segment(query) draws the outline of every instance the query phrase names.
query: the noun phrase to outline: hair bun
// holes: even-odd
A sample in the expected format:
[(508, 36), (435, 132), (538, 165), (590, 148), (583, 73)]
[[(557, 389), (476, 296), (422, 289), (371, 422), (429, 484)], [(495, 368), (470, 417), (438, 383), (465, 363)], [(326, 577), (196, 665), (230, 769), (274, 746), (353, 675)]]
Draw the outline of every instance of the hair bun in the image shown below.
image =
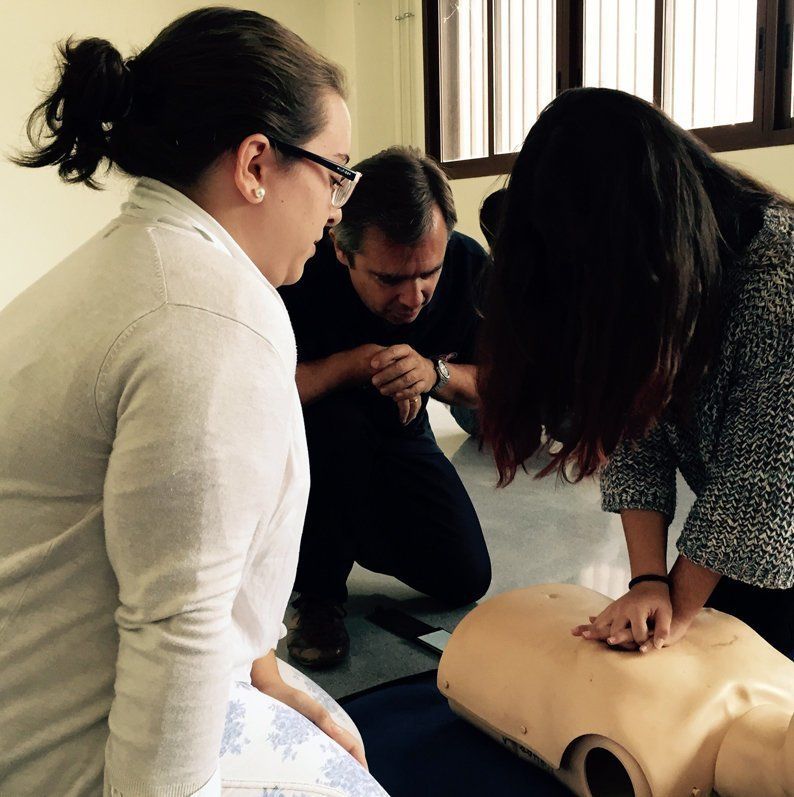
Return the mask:
[(91, 38), (75, 42), (72, 38), (58, 46), (62, 58), (60, 82), (32, 113), (28, 123), (28, 138), (34, 146), (34, 152), (11, 159), (17, 164), (36, 168), (57, 164), (60, 177), (68, 182), (83, 182), (94, 188), (99, 188), (93, 177), (102, 160), (112, 161), (111, 139), (113, 127), (128, 115), (132, 107), (133, 81), (131, 71), (116, 48), (105, 39)]
[(96, 37), (74, 42), (71, 38), (60, 48), (64, 61), (60, 88), (63, 92), (64, 113), (71, 113), (75, 121), (90, 124), (97, 122), (111, 124), (122, 119), (129, 113), (132, 97), (132, 74), (118, 50), (108, 41)]

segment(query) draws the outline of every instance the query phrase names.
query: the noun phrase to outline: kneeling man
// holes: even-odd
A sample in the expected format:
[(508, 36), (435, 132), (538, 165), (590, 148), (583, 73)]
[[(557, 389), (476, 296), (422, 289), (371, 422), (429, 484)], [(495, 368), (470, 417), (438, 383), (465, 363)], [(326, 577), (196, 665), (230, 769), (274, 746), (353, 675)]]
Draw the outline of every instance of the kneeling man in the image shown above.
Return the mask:
[(354, 167), (364, 175), (345, 208), (342, 221), (322, 242), (299, 283), (281, 290), (295, 330), (298, 349), (297, 383), (305, 414), (312, 482), (295, 587), (299, 593), (288, 637), (289, 654), (305, 665), (319, 667), (335, 664), (347, 657), (350, 641), (343, 622), (347, 579), (354, 561), (373, 571), (392, 575), (413, 588), (454, 606), (468, 604), (485, 594), (491, 579), (490, 560), (476, 512), (456, 471), (438, 447), (428, 422), (427, 403), (430, 396), (449, 404), (473, 408), (478, 404), (474, 359), (481, 283), (488, 258), (476, 241), (453, 231), (457, 219), (450, 187), (439, 165), (416, 150), (394, 147), (373, 156)]

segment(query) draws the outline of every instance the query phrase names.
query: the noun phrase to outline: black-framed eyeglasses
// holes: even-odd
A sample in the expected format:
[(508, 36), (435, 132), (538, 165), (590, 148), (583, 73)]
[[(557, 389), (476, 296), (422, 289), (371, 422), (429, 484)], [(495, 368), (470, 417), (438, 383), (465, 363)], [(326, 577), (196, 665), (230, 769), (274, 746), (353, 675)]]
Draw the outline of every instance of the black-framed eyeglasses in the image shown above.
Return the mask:
[(271, 138), (270, 142), (279, 150), (287, 154), (306, 159), (318, 164), (343, 178), (335, 182), (332, 192), (331, 203), (336, 208), (340, 208), (346, 203), (362, 176), (361, 173), (316, 154), (296, 146)]

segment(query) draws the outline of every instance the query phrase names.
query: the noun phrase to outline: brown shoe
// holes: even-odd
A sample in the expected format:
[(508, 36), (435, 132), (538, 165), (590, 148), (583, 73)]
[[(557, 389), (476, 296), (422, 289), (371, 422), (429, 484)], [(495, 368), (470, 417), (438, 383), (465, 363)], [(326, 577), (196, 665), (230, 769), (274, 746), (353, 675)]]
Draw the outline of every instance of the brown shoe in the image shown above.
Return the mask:
[(307, 595), (301, 595), (291, 604), (296, 610), (288, 624), (287, 647), (290, 656), (304, 666), (317, 669), (335, 666), (343, 661), (349, 655), (350, 641), (344, 622), (346, 612), (341, 604)]

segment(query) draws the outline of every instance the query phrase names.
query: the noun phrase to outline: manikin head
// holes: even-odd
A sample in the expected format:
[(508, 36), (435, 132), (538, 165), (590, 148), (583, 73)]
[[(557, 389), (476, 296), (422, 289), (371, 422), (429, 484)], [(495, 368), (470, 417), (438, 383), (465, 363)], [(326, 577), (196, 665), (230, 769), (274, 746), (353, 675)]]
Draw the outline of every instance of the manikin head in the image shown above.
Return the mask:
[(351, 282), (360, 299), (372, 313), (394, 325), (409, 324), (416, 320), (433, 295), (439, 280), (449, 237), (457, 221), (451, 190), (444, 174), (436, 163), (415, 149), (392, 147), (358, 164), (355, 169), (362, 173), (362, 180), (346, 209), (344, 219), (332, 232), (337, 259), (348, 268)]
[[(332, 168), (347, 162), (350, 145), (350, 120), (344, 100), (344, 79), (340, 70), (278, 22), (257, 13), (230, 8), (206, 8), (188, 13), (170, 24), (145, 48), (126, 61), (111, 43), (100, 39), (70, 40), (61, 46), (63, 61), (60, 81), (31, 116), (29, 131), (34, 150), (16, 159), (23, 166), (57, 165), (62, 179), (96, 188), (95, 174), (102, 162), (130, 176), (153, 178), (182, 192), (218, 220), (274, 286), (297, 281), (325, 227), (337, 223), (341, 216), (339, 182), (346, 179)], [(295, 151), (295, 146), (333, 162), (330, 169)]]

